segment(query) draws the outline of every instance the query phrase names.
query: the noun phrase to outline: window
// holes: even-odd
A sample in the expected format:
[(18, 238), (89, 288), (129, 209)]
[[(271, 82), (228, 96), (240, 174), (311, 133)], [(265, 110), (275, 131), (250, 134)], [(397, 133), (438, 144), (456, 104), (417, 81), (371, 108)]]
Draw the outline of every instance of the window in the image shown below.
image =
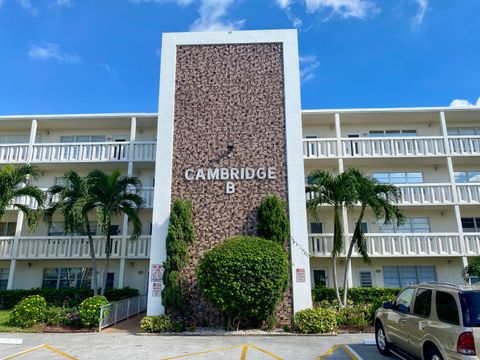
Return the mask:
[(71, 136), (61, 136), (60, 140), (62, 144), (63, 143), (73, 143), (77, 142), (81, 143), (88, 142), (105, 142), (105, 135), (73, 135)]
[(451, 136), (457, 136), (480, 135), (480, 127), (457, 127), (455, 128), (448, 128), (447, 133)]
[(480, 182), (480, 171), (463, 171), (461, 172), (455, 172), (455, 182), (458, 183), (476, 182)]
[(316, 223), (312, 222), (311, 224), (310, 222), (310, 230), (312, 234), (318, 234), (323, 233), (323, 224), (321, 223)]
[[(306, 156), (308, 157), (313, 156), (319, 156), (318, 150), (318, 146), (316, 142), (309, 142), (307, 148), (307, 152)], [(305, 139), (315, 139), (320, 138), (316, 135), (306, 135)]]
[(424, 289), (419, 288), (417, 292), (415, 299), (414, 310), (414, 314), (420, 316), (424, 317), (428, 317), (430, 316), (431, 308), (432, 290)]
[(360, 270), (359, 273), (359, 283), (360, 287), (369, 287), (369, 288), (373, 286), (372, 273), (372, 271), (370, 270)]
[(404, 224), (399, 226), (394, 222), (386, 224), (381, 219), (379, 222), (379, 232), (382, 233), (426, 233), (430, 232), (430, 226), (428, 218), (418, 217), (406, 217)]
[(29, 142), (29, 135), (17, 135), (11, 134), (13, 135), (0, 135), (0, 144), (28, 144)]
[(407, 313), (410, 312), (410, 306), (412, 302), (413, 297), (414, 289), (406, 289), (400, 293), (396, 299), (394, 303), (394, 309), (398, 311), (403, 313)]
[(436, 294), (436, 301), (437, 317), (442, 321), (456, 325), (459, 325), (459, 319), (458, 308), (454, 297), (450, 294), (445, 292), (437, 291)]
[(313, 278), (314, 286), (326, 286), (326, 270), (324, 269), (313, 269)]
[(470, 217), (472, 218), (461, 218), (463, 232), (480, 232), (480, 218), (476, 218)]
[(470, 291), (466, 292), (460, 293), (460, 297), (464, 324), (462, 324), (466, 327), (480, 327), (480, 291)]
[(107, 289), (112, 289), (114, 286), (114, 282), (115, 274), (113, 273), (108, 273), (107, 277), (106, 288)]
[(64, 236), (65, 234), (64, 223), (62, 222), (52, 222), (50, 225), (49, 231), (48, 232), (48, 236)]
[(413, 136), (417, 136), (416, 130), (370, 130), (369, 133), (368, 137), (400, 137)]
[(0, 268), (0, 289), (7, 289), (9, 273), (9, 268)]
[(92, 272), (92, 268), (45, 268), (43, 277), (42, 286), (44, 288), (52, 288), (56, 289), (63, 288), (91, 288)]
[(384, 183), (401, 184), (418, 183), (422, 183), (424, 182), (423, 178), (423, 174), (420, 172), (376, 172), (371, 175), (379, 182)]
[(434, 266), (383, 266), (384, 282), (384, 286), (387, 288), (400, 288), (405, 287), (412, 284), (416, 284), (424, 282), (429, 282), (436, 281), (437, 279), (435, 268)]
[(7, 236), (12, 237), (10, 236), (15, 236), (16, 224), (16, 222), (0, 222), (0, 236)]

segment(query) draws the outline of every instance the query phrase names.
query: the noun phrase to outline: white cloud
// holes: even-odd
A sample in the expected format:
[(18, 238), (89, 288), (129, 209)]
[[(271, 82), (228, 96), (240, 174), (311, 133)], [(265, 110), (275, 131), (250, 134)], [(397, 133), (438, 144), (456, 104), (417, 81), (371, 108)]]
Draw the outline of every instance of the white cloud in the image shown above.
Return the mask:
[(201, 0), (199, 11), (200, 16), (190, 27), (190, 31), (227, 31), (236, 30), (242, 28), (246, 20), (226, 21), (222, 19), (227, 13), (229, 6), (233, 4), (235, 0)]
[(339, 16), (343, 18), (355, 18), (364, 19), (372, 16), (378, 13), (379, 11), (374, 2), (370, 0), (305, 0), (307, 11), (310, 12), (320, 11), (330, 9), (331, 11), (331, 16)]
[(427, 10), (429, 4), (429, 0), (415, 0), (418, 6), (418, 10), (416, 14), (412, 19), (412, 24), (415, 26), (420, 26), (423, 22), (425, 14)]
[(134, 4), (147, 3), (163, 3), (172, 2), (177, 4), (181, 6), (185, 6), (190, 4), (195, 0), (129, 0), (129, 2)]
[(27, 11), (32, 15), (35, 16), (39, 15), (40, 11), (37, 7), (33, 6), (33, 4), (29, 1), (31, 0), (17, 0), (21, 7), (25, 9)]
[(275, 1), (280, 8), (284, 9), (288, 7), (290, 6), (288, 5), (290, 5), (292, 1), (290, 0), (275, 0)]
[(304, 83), (314, 78), (316, 69), (319, 67), (320, 63), (315, 55), (308, 55), (304, 56), (300, 56), (299, 58), (300, 66), (300, 74), (301, 82)]
[(450, 107), (480, 107), (480, 97), (479, 97), (476, 102), (475, 104), (469, 102), (469, 100), (461, 99), (455, 99), (450, 103)]
[(111, 77), (114, 82), (119, 83), (119, 77), (117, 72), (110, 64), (106, 63), (99, 63), (99, 66)]
[(33, 59), (42, 60), (46, 61), (49, 60), (55, 60), (60, 63), (80, 63), (80, 57), (76, 54), (69, 54), (62, 51), (61, 50), (59, 45), (55, 43), (49, 43), (44, 46), (40, 46), (32, 45), (28, 52), (29, 57)]
[(56, 0), (54, 4), (55, 5), (64, 7), (69, 8), (73, 6), (73, 1), (71, 0)]

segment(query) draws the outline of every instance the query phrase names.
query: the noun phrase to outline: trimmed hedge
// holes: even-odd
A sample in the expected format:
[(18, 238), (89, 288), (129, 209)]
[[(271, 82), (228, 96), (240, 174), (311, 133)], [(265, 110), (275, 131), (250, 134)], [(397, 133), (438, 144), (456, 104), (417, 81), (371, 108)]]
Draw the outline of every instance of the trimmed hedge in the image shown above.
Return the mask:
[(158, 316), (147, 316), (143, 317), (140, 323), (140, 332), (145, 333), (156, 333), (169, 332), (173, 331), (174, 327), (174, 323), (168, 315), (162, 315)]
[[(347, 295), (348, 299), (352, 300), (356, 304), (367, 304), (372, 303), (376, 301), (380, 298), (390, 297), (394, 297), (398, 295), (401, 289), (395, 288), (350, 288)], [(335, 291), (333, 288), (329, 288), (322, 286), (316, 286), (312, 291), (312, 295), (314, 302), (320, 302), (325, 300), (330, 301), (336, 301)], [(343, 294), (343, 289), (340, 289), (340, 294)]]
[(228, 239), (207, 252), (201, 260), (197, 272), (199, 285), (205, 298), (210, 301), (226, 315), (228, 320), (228, 328), (238, 328), (241, 322), (250, 326), (255, 326), (271, 317), (277, 305), (281, 300), (287, 287), (289, 266), (287, 254), (280, 244), (272, 241), (256, 237), (239, 236)]
[(336, 313), (334, 309), (328, 308), (322, 309), (308, 309), (302, 310), (298, 312), (294, 315), (294, 322), (295, 328), (298, 332), (303, 333), (309, 334), (320, 333), (330, 333), (336, 331), (337, 327), (337, 322)]
[[(72, 307), (79, 306), (82, 301), (89, 297), (93, 296), (93, 290), (89, 289), (74, 289), (76, 288), (60, 289), (38, 288), (37, 289), (23, 290), (0, 290), (0, 309), (11, 309), (24, 298), (25, 298), (31, 295), (40, 295), (45, 298), (48, 306), (63, 307)], [(121, 289), (107, 289), (105, 295), (106, 298), (111, 302), (139, 295), (138, 290), (126, 287)]]

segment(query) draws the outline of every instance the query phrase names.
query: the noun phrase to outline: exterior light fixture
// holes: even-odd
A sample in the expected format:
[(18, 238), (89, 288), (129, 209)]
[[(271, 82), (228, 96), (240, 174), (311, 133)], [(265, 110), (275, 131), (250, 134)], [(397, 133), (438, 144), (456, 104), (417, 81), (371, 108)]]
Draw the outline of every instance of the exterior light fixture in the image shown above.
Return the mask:
[(227, 146), (227, 156), (228, 158), (232, 158), (233, 157), (233, 153), (234, 145), (232, 143), (228, 143)]

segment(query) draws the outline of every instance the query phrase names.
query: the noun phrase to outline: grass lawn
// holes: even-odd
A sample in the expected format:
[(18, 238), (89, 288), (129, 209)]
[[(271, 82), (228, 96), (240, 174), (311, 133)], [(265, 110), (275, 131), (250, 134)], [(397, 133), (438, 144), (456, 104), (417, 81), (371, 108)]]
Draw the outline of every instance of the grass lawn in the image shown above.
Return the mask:
[(10, 326), (7, 324), (9, 318), (10, 310), (0, 310), (0, 332), (39, 332), (39, 329), (35, 328), (36, 327), (28, 328), (22, 328)]

